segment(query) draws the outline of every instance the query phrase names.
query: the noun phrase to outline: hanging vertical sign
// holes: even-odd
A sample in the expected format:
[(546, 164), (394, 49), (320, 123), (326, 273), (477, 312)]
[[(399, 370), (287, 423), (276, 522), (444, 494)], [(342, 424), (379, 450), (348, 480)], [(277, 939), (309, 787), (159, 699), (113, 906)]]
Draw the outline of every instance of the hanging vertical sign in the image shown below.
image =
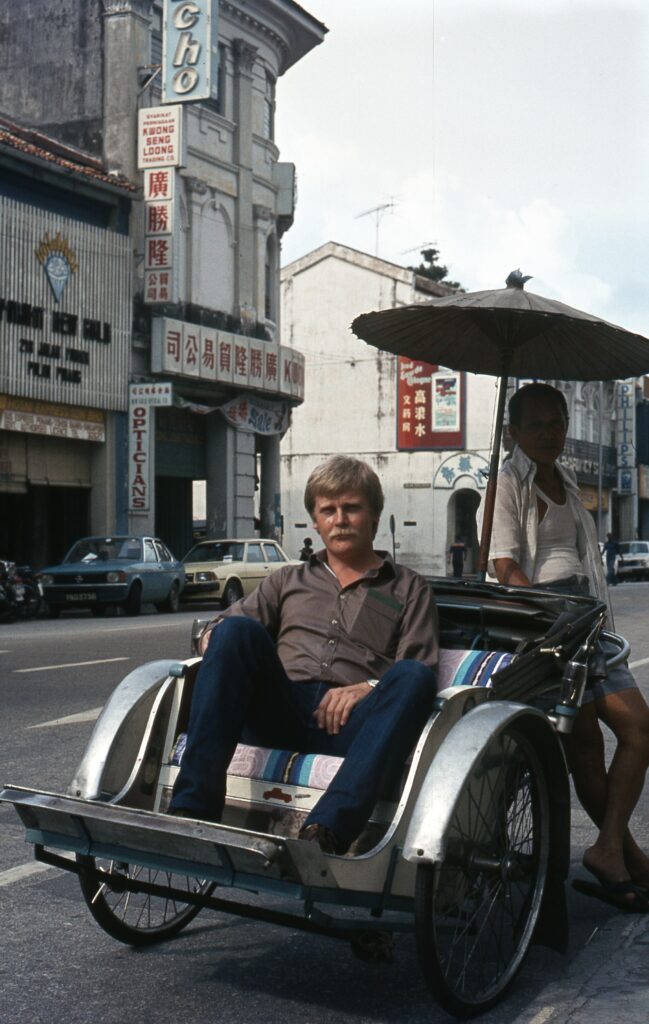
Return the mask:
[(635, 432), (635, 380), (616, 382), (616, 438), (618, 481), (618, 494), (632, 494), (635, 490), (635, 473), (636, 455)]
[(398, 357), (397, 405), (397, 447), (401, 450), (432, 449), (458, 449), (464, 446), (463, 416), (464, 402), (462, 374), (420, 361)]
[(144, 301), (148, 304), (176, 301), (176, 292), (173, 263), (174, 251), (174, 213), (175, 173), (173, 167), (158, 167), (144, 169), (145, 264), (144, 281)]
[(215, 98), (214, 86), (217, 80), (218, 49), (216, 45), (218, 0), (164, 0), (163, 29), (162, 103), (188, 102)]
[(179, 105), (141, 108), (138, 114), (138, 169), (184, 166), (186, 162), (186, 151), (184, 131), (183, 110)]
[(129, 389), (129, 443), (128, 466), (128, 508), (130, 512), (143, 513), (149, 510), (151, 503), (151, 435), (154, 428), (155, 418), (154, 411), (147, 401), (142, 401), (138, 391), (138, 385), (131, 385)]

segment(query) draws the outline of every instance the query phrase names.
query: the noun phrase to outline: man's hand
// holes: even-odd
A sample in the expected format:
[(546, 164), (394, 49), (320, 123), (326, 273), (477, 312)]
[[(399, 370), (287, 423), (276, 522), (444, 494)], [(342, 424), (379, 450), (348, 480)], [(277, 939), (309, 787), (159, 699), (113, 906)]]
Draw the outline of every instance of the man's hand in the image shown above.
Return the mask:
[(219, 623), (210, 623), (200, 635), (198, 646), (198, 654), (203, 657), (210, 642), (213, 630)]
[(330, 689), (324, 697), (314, 713), (318, 728), (325, 728), (330, 735), (337, 735), (348, 720), (354, 707), (371, 692), (372, 688), (368, 682), (359, 683)]

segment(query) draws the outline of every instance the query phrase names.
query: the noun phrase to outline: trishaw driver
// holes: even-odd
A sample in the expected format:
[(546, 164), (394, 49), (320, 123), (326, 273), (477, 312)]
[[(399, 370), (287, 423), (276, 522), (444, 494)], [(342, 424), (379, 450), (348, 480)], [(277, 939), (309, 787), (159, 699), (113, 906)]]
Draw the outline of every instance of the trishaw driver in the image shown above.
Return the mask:
[(222, 612), (205, 630), (199, 645), (204, 658), (195, 684), (185, 749), (170, 806), (170, 814), (219, 821), (223, 810), (227, 768), (239, 740), (261, 746), (345, 757), (340, 769), (300, 830), (300, 838), (317, 842), (326, 853), (343, 853), (362, 831), (381, 792), (394, 787), (430, 713), (436, 690), (438, 635), (435, 601), (428, 583), (418, 573), (394, 563), (386, 552), (374, 550), (373, 544), (384, 502), (380, 480), (369, 464), (337, 454), (312, 471), (305, 490), (305, 505), (325, 547), (302, 564), (285, 566), (266, 577), (252, 594)]

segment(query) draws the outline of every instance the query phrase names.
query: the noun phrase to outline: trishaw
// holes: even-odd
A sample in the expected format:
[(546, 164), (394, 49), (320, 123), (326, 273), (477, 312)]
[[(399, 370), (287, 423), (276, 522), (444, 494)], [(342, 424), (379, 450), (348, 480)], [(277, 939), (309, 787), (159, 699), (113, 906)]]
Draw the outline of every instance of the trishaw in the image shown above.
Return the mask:
[[(604, 619), (605, 607), (591, 598), (562, 597), (543, 591), (435, 578), (442, 646), (436, 706), (406, 766), (400, 794), (389, 794), (376, 806), (364, 833), (345, 856), (328, 855), (297, 837), (300, 825), (341, 762), (337, 758), (239, 745), (229, 770), (226, 809), (220, 825), (165, 815), (182, 750), (192, 687), (201, 660), (196, 655), (182, 662), (154, 661), (134, 670), (118, 685), (102, 711), (66, 796), (8, 786), (0, 798), (15, 805), (39, 860), (77, 874), (92, 917), (115, 939), (138, 946), (174, 937), (203, 907), (345, 939), (362, 959), (389, 960), (392, 933), (414, 929), (421, 970), (435, 999), (454, 1015), (472, 1016), (494, 1005), (511, 983), (533, 941), (565, 949), (567, 922), (563, 889), (569, 866), (570, 788), (560, 735), (570, 730), (586, 684), (587, 667)], [(607, 633), (617, 652), (613, 661), (627, 657), (625, 640)]]

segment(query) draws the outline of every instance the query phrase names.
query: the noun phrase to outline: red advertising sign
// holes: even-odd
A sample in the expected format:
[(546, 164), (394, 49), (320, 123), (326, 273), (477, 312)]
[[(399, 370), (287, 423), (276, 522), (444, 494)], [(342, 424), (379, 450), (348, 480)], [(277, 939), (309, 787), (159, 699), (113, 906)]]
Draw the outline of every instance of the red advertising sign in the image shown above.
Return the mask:
[(464, 381), (461, 373), (423, 362), (399, 357), (398, 362), (397, 401), (397, 447), (401, 450), (434, 449), (458, 449), (464, 447)]

